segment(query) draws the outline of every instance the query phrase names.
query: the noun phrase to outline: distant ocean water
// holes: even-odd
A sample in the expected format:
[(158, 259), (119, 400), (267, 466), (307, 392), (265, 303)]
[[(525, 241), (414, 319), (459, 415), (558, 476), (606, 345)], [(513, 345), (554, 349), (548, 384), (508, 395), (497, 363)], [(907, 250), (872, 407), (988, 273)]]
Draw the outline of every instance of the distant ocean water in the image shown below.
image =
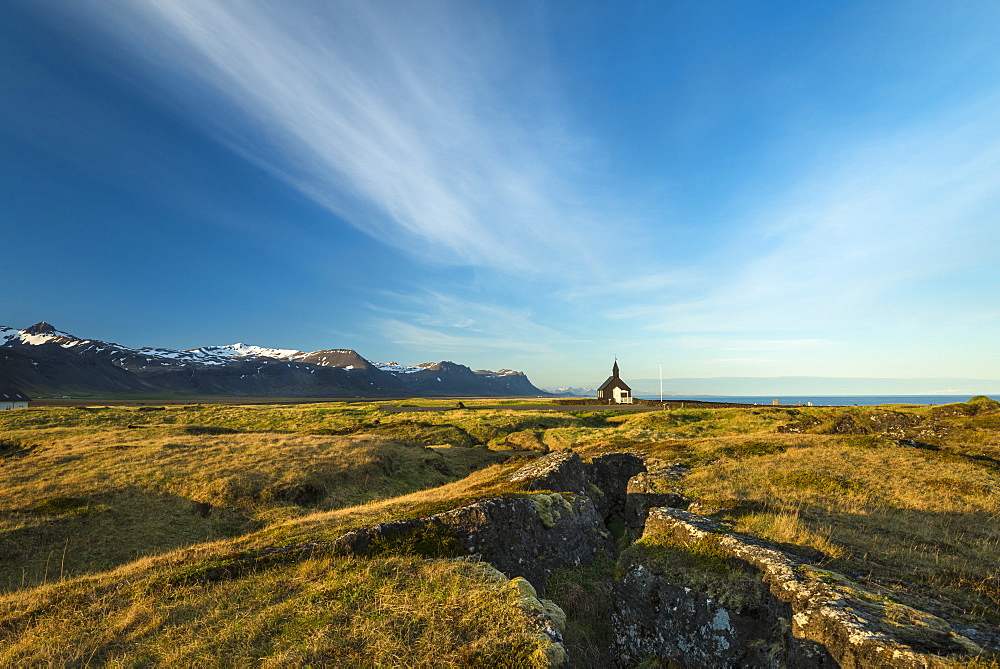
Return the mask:
[[(834, 396), (806, 395), (736, 396), (694, 395), (680, 396), (672, 395), (663, 395), (664, 400), (679, 401), (689, 400), (713, 402), (738, 403), (752, 405), (771, 405), (776, 398), (781, 405), (807, 405), (811, 402), (815, 406), (850, 406), (854, 405), (865, 406), (887, 404), (902, 404), (931, 405), (948, 404), (968, 401), (973, 395), (840, 395)], [(660, 395), (636, 395), (642, 399), (660, 400)], [(1000, 395), (986, 395), (999, 401)]]

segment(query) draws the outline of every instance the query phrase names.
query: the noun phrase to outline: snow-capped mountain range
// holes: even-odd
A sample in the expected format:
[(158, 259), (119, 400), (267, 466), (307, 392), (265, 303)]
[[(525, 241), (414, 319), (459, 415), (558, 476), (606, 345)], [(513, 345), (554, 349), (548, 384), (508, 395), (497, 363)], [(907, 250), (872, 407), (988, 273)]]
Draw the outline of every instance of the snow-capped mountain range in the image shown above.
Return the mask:
[(596, 396), (597, 393), (595, 389), (587, 387), (578, 388), (574, 387), (560, 387), (558, 388), (547, 388), (546, 391), (556, 395), (573, 396)]
[(0, 386), (13, 386), (32, 393), (162, 393), (271, 396), (418, 396), (422, 395), (497, 396), (546, 394), (529, 382), (523, 373), (505, 369), (499, 371), (475, 370), (448, 361), (407, 366), (396, 362), (372, 363), (350, 349), (333, 349), (310, 352), (248, 345), (243, 343), (178, 350), (151, 347), (131, 348), (113, 343), (77, 337), (42, 322), (22, 330), (0, 326)]

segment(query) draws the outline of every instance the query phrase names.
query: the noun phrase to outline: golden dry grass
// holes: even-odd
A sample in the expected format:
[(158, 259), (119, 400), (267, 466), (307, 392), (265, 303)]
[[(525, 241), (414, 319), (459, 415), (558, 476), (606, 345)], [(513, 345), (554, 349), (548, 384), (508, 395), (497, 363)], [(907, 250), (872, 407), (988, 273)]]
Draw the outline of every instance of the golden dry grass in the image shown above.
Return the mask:
[[(692, 467), (686, 479), (664, 483), (721, 512), (737, 529), (822, 555), (821, 563), (892, 590), (892, 597), (955, 621), (999, 623), (1000, 413), (986, 405), (895, 409), (913, 422), (891, 434), (868, 429), (892, 413), (883, 408), (693, 409), (623, 413), (601, 410), (562, 412), (486, 408), (466, 400), (466, 409), (388, 414), (362, 403), (285, 406), (184, 406), (147, 410), (133, 408), (29, 410), (0, 416), (0, 438), (17, 445), (0, 451), (0, 545), (9, 559), (0, 564), (3, 588), (18, 590), (0, 598), (0, 664), (198, 665), (233, 657), (233, 664), (420, 666), (530, 666), (533, 647), (505, 592), (453, 565), (402, 555), (363, 560), (316, 556), (216, 584), (163, 588), (170, 574), (200, 568), (248, 549), (332, 539), (351, 529), (389, 520), (423, 516), (515, 489), (505, 477), (521, 463), (491, 449), (574, 447), (587, 457), (615, 451), (642, 452), (653, 466), (678, 462)], [(581, 657), (606, 657), (582, 639), (599, 636), (578, 620), (570, 633)], [(585, 578), (566, 590), (586, 611)], [(462, 589), (479, 603), (460, 609)], [(857, 433), (834, 433), (850, 423)], [(778, 432), (786, 424), (799, 432)]]
[[(159, 425), (139, 430), (85, 425), (50, 426), (5, 433), (32, 447), (6, 459), (0, 475), (17, 495), (6, 498), (3, 538), (23, 538), (31, 526), (61, 525), (72, 543), (56, 574), (49, 559), (48, 586), (31, 588), (42, 576), (0, 599), (0, 664), (215, 665), (263, 664), (335, 666), (538, 666), (537, 645), (510, 590), (458, 564), (402, 555), (367, 559), (314, 556), (294, 564), (273, 566), (240, 578), (207, 585), (168, 586), (170, 575), (209, 565), (248, 548), (335, 537), (352, 528), (385, 520), (423, 515), (503, 490), (506, 474), (519, 463), (486, 466), (510, 455), (484, 449), (431, 447), (370, 435), (331, 436), (282, 432), (192, 435), (182, 427)], [(184, 500), (185, 522), (219, 520), (220, 507), (256, 524), (254, 533), (244, 526), (230, 533), (233, 538), (195, 543), (171, 552), (168, 545), (128, 556), (104, 554), (101, 568), (85, 569), (77, 543), (106, 533), (110, 544), (146, 541), (177, 500)], [(330, 493), (310, 509), (289, 506), (266, 491), (302, 484), (327, 485)], [(115, 528), (113, 510), (119, 506), (141, 516), (155, 496), (166, 498), (165, 507), (143, 525)], [(208, 520), (191, 513), (192, 500), (217, 504)], [(39, 568), (23, 554), (17, 566)], [(346, 500), (369, 502), (342, 508)]]
[(723, 515), (734, 521), (736, 529), (777, 541), (814, 548), (826, 556), (831, 566), (894, 589), (901, 600), (956, 620), (986, 619), (1000, 622), (996, 613), (1000, 608), (1000, 491), (996, 469), (971, 459), (950, 457), (895, 444), (872, 448), (844, 445), (839, 438), (806, 441), (781, 452), (735, 460), (722, 459), (694, 470), (683, 485), (689, 496), (734, 507)]
[[(120, 422), (165, 413), (120, 409), (92, 412), (71, 409), (31, 410), (2, 420), (19, 422), (19, 429), (0, 433), (10, 443), (21, 444), (0, 456), (0, 550), (7, 558), (0, 562), (0, 591), (29, 587), (80, 574), (95, 572), (149, 555), (198, 542), (242, 535), (270, 524), (312, 512), (383, 499), (460, 479), (470, 472), (506, 458), (509, 454), (481, 449), (432, 447), (364, 433), (340, 436), (273, 432), (226, 432), (231, 427), (204, 421), (193, 431), (189, 423), (149, 425), (131, 429)], [(276, 408), (277, 415), (268, 417), (266, 407), (212, 407), (212, 413), (221, 422), (265, 422), (287, 428), (303, 422), (291, 408)]]
[(220, 583), (172, 588), (167, 592), (152, 592), (148, 577), (151, 571), (134, 569), (10, 596), (0, 602), (0, 664), (7, 666), (48, 665), (163, 666), (290, 666), (535, 667), (538, 642), (529, 632), (514, 590), (454, 561), (429, 561), (405, 555), (370, 559), (319, 557)]

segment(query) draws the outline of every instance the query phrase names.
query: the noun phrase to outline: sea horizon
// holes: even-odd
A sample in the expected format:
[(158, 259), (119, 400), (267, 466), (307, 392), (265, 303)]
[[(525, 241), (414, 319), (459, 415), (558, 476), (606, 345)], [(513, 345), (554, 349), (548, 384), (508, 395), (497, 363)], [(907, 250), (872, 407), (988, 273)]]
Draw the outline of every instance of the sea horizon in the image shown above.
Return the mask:
[[(828, 406), (867, 406), (891, 404), (935, 405), (965, 402), (978, 395), (965, 394), (959, 395), (781, 395), (665, 395), (661, 396), (664, 401), (696, 401), (734, 403), (753, 405), (771, 405), (776, 398), (779, 405)], [(660, 400), (660, 395), (643, 394), (634, 396), (639, 399)], [(1000, 401), (1000, 395), (984, 395), (989, 398)]]

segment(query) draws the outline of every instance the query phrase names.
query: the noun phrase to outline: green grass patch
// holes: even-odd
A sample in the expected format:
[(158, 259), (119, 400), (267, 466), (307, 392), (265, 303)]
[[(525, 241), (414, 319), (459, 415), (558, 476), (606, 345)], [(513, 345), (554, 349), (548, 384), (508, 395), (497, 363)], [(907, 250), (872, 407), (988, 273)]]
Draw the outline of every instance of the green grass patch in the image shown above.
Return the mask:
[(787, 449), (787, 445), (780, 443), (776, 443), (757, 440), (751, 440), (723, 446), (716, 451), (719, 455), (730, 458), (741, 458), (759, 456), (782, 452)]
[(859, 482), (846, 477), (819, 473), (810, 471), (792, 471), (777, 473), (773, 478), (774, 482), (780, 487), (815, 491), (823, 493), (834, 493), (857, 492), (864, 490), (864, 486)]
[(663, 532), (645, 536), (626, 550), (619, 562), (618, 570), (619, 576), (632, 565), (637, 563), (663, 577), (670, 583), (690, 588), (704, 593), (721, 604), (739, 613), (750, 613), (759, 609), (762, 599), (760, 579), (752, 570), (729, 558), (727, 553), (719, 546), (717, 535), (711, 535), (696, 541), (681, 541), (668, 532)]
[(81, 516), (106, 511), (110, 508), (105, 504), (96, 503), (85, 498), (58, 496), (41, 500), (30, 508), (31, 513), (55, 516)]
[(577, 569), (557, 569), (548, 577), (546, 596), (558, 604), (566, 614), (566, 630), (564, 634), (564, 643), (575, 666), (590, 667), (605, 667), (614, 666), (614, 659), (609, 652), (612, 640), (611, 615), (615, 606), (613, 596), (615, 577), (615, 558), (602, 552), (590, 566)]

